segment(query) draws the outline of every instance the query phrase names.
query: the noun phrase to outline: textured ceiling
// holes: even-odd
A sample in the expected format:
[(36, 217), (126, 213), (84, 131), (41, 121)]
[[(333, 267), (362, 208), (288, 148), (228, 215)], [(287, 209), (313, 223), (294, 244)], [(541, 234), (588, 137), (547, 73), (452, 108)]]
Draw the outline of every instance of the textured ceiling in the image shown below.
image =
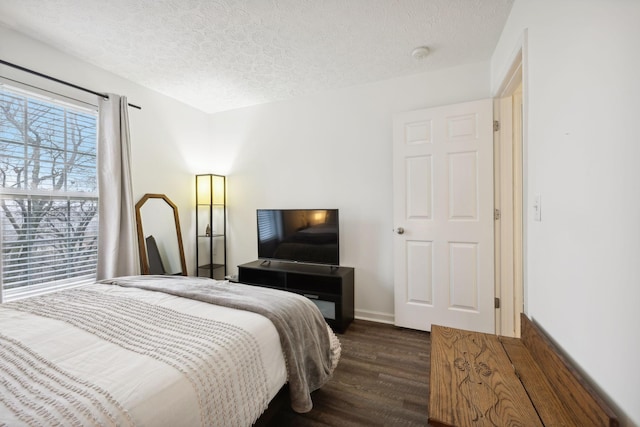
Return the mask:
[[(216, 112), (432, 70), (490, 59), (514, 0), (45, 0), (0, 0), (0, 21), (14, 29), (88, 62), (207, 112)], [(410, 56), (412, 48), (428, 45), (432, 53), (420, 62)]]

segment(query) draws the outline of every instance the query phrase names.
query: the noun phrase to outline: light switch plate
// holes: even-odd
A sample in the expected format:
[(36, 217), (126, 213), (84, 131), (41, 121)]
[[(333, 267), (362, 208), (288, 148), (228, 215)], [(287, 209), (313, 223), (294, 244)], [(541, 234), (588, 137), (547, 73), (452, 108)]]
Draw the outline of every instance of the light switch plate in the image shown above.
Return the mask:
[(533, 209), (533, 216), (534, 214), (533, 220), (539, 222), (541, 221), (541, 197), (540, 195), (536, 195), (534, 196)]

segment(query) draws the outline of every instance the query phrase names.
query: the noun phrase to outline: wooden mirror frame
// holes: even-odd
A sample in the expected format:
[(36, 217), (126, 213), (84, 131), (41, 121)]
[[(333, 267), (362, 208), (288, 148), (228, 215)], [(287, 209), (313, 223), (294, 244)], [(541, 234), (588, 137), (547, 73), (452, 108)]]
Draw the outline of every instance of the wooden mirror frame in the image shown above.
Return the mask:
[(173, 212), (179, 251), (182, 272), (180, 274), (187, 277), (187, 269), (183, 246), (183, 242), (182, 238), (177, 206), (164, 194), (157, 194), (147, 193), (135, 204), (136, 222), (140, 261), (142, 274), (146, 275), (150, 274), (150, 269), (144, 234), (142, 225), (141, 208), (149, 199), (162, 199), (172, 208)]

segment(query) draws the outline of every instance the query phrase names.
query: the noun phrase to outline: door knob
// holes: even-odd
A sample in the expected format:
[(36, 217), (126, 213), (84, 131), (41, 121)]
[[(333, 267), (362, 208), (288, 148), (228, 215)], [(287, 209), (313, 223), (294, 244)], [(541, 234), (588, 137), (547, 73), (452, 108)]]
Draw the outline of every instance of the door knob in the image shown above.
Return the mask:
[(405, 231), (403, 227), (399, 227), (396, 229), (396, 233), (400, 235), (404, 233), (404, 231)]

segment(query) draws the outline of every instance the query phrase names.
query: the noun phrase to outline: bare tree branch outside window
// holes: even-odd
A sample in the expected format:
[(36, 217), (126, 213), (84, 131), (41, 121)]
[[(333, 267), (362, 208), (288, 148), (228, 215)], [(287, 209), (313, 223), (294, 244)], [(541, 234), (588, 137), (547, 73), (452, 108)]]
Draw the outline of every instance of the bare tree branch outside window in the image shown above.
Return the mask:
[(0, 86), (0, 218), (2, 222), (2, 282), (5, 290), (19, 287), (64, 281), (85, 280), (94, 277), (97, 258), (97, 213), (96, 138), (97, 120), (96, 113), (79, 109), (15, 92)]

